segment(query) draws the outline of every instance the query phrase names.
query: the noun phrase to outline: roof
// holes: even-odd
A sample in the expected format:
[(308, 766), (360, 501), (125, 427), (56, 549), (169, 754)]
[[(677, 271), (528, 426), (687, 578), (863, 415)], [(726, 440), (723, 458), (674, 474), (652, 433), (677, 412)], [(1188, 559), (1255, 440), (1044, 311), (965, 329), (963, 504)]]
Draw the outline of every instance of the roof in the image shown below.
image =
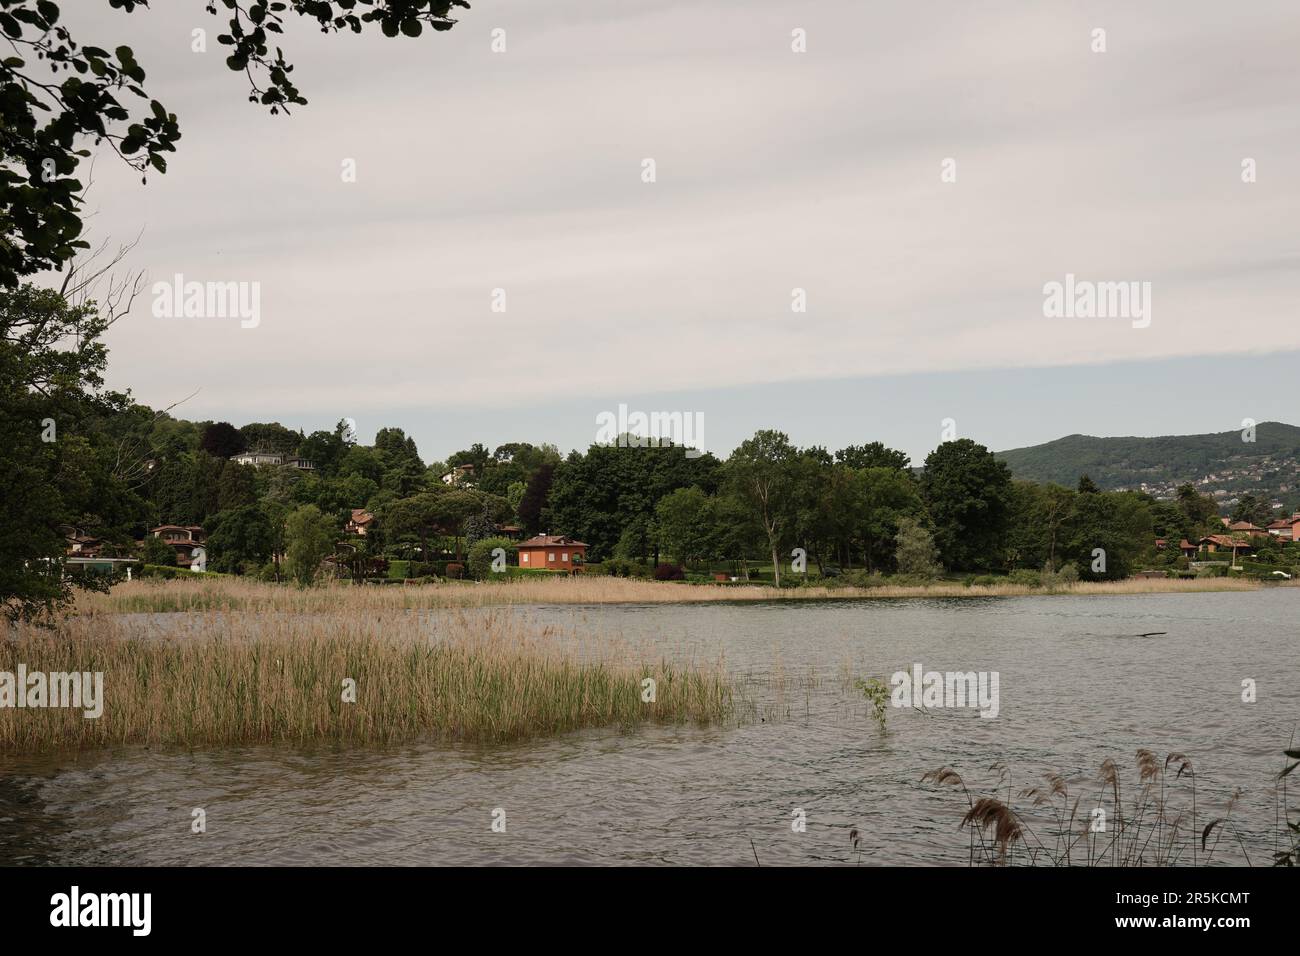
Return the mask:
[(1229, 526), (1230, 529), (1236, 531), (1257, 531), (1264, 530), (1250, 522), (1244, 520), (1231, 523)]
[(355, 508), (351, 510), (351, 519), (354, 523), (361, 524), (369, 523), (374, 520), (374, 516), (363, 508), (359, 509)]
[(584, 543), (563, 535), (539, 535), (519, 543), (517, 547), (521, 548), (530, 547), (542, 547), (559, 546), (580, 547), (584, 548), (589, 546)]
[(1227, 535), (1211, 535), (1201, 539), (1202, 542), (1209, 541), (1217, 545), (1225, 547), (1253, 547), (1249, 541), (1240, 539), (1235, 539)]
[(1294, 523), (1294, 519), (1279, 519), (1270, 523), (1267, 527), (1269, 529), (1286, 529), (1291, 527)]

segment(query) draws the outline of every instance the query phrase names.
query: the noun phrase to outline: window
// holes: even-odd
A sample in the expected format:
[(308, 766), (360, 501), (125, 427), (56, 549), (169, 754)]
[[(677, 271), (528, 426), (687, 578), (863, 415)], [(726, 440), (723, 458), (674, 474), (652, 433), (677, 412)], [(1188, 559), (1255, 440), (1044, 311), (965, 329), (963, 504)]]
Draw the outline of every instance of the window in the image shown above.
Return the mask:
[(561, 554), (561, 560), (566, 563), (569, 559), (569, 556), (567, 552)]
[(521, 557), (522, 563), (529, 563), (529, 552), (522, 552)]
[(555, 560), (555, 555), (554, 551), (549, 553), (548, 561), (550, 562), (554, 562)]

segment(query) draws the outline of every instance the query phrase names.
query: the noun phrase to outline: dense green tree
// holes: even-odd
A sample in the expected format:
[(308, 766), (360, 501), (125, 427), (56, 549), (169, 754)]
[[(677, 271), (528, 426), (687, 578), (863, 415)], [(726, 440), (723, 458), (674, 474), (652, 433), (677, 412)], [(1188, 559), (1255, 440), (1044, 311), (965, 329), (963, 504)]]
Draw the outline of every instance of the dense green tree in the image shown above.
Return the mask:
[(343, 477), (358, 476), (370, 480), (378, 487), (383, 480), (384, 464), (382, 457), (374, 448), (355, 445), (346, 449), (340, 458), (338, 466), (338, 476)]
[(381, 462), (383, 471), (380, 483), (383, 488), (391, 490), (401, 497), (407, 497), (426, 489), (428, 485), (425, 466), (419, 455), (415, 441), (398, 428), (382, 428), (377, 432), (374, 448)]
[(1011, 479), (1009, 470), (984, 447), (967, 438), (941, 444), (927, 457), (921, 479), (922, 493), (935, 527), (935, 537), (944, 565), (950, 569), (986, 571), (1002, 565), (1010, 511)]
[(228, 422), (214, 422), (206, 425), (201, 433), (199, 448), (212, 456), (220, 458), (229, 458), (239, 454), (245, 450), (245, 440), (243, 434)]
[(1199, 538), (1221, 526), (1218, 520), (1219, 514), (1218, 507), (1212, 497), (1199, 494), (1189, 482), (1178, 487), (1177, 492), (1177, 505), (1185, 516), (1192, 534), (1188, 535), (1189, 540)]
[(1233, 522), (1245, 521), (1260, 527), (1264, 527), (1273, 520), (1272, 515), (1267, 502), (1261, 501), (1254, 495), (1249, 493), (1245, 493), (1239, 496), (1237, 503), (1233, 506), (1230, 517)]
[(660, 499), (656, 507), (655, 521), (661, 545), (673, 559), (682, 564), (696, 564), (713, 560), (719, 552), (713, 499), (697, 487), (677, 489)]
[(1129, 576), (1140, 556), (1151, 549), (1154, 537), (1151, 513), (1142, 496), (1131, 492), (1077, 494), (1070, 518), (1066, 525), (1062, 551), (1065, 560), (1074, 564), (1083, 579), (1117, 579)]
[(732, 454), (726, 464), (728, 482), (738, 498), (746, 503), (765, 536), (773, 566), (775, 583), (779, 586), (781, 577), (778, 554), (795, 518), (795, 503), (792, 496), (796, 485), (796, 453), (786, 434), (773, 430), (760, 430), (751, 438), (744, 441)]
[(71, 597), (71, 585), (62, 571), (68, 529), (116, 540), (126, 540), (125, 528), (144, 525), (146, 507), (133, 489), (144, 472), (104, 425), (129, 407), (126, 397), (103, 391), (102, 377), (108, 354), (100, 339), (108, 323), (91, 302), (74, 308), (60, 294), (27, 285), (13, 291), (0, 290), (0, 489), (0, 607), (11, 618), (36, 616), (65, 604)]
[(175, 549), (165, 541), (155, 535), (146, 535), (141, 543), (139, 557), (142, 563), (152, 565), (175, 566)]
[(517, 516), (526, 491), (526, 486), (524, 482), (516, 481), (507, 486), (505, 497), (515, 515)]
[(217, 490), (217, 500), (216, 507), (219, 512), (224, 512), (254, 504), (257, 499), (255, 487), (254, 467), (242, 465), (226, 459), (221, 467)]
[(315, 505), (303, 505), (289, 514), (286, 520), (285, 531), (286, 548), (285, 559), (285, 569), (290, 578), (301, 586), (310, 585), (317, 576), (322, 561), (333, 553), (338, 531), (330, 517), (321, 513)]
[(896, 565), (900, 573), (918, 577), (929, 578), (937, 577), (941, 571), (938, 559), (938, 552), (934, 544), (933, 537), (923, 524), (911, 517), (904, 517), (899, 520), (896, 538)]
[(910, 457), (903, 452), (889, 448), (880, 442), (876, 441), (863, 445), (851, 445), (834, 453), (836, 461), (856, 469), (878, 468), (909, 469)]
[(241, 426), (239, 430), (245, 442), (246, 450), (285, 454), (294, 454), (305, 438), (302, 432), (290, 429), (277, 422), (271, 423), (251, 423)]
[(540, 465), (529, 480), (516, 510), (527, 532), (534, 535), (540, 531), (543, 517), (546, 512), (550, 493), (555, 473), (555, 466), (548, 462)]
[(352, 445), (345, 437), (347, 426), (346, 422), (340, 421), (333, 431), (318, 430), (310, 434), (298, 447), (296, 454), (313, 462), (317, 474), (326, 478), (336, 476), (344, 456)]
[[(614, 553), (615, 546), (631, 525), (637, 525), (632, 536), (643, 555), (649, 557), (656, 545), (651, 529), (657, 501), (678, 488), (697, 486), (708, 493), (717, 488), (719, 464), (709, 453), (692, 457), (685, 449), (670, 444), (641, 446), (632, 442), (614, 444), (593, 444), (585, 454), (574, 451), (557, 467), (548, 497), (551, 526), (540, 530), (573, 535), (589, 545), (588, 559), (600, 561)], [(527, 523), (531, 517), (531, 497), (527, 492), (521, 506), (521, 516)]]
[(1066, 525), (1073, 513), (1078, 492), (1054, 484), (1040, 485), (1023, 481), (1014, 481), (1010, 496), (1010, 514), (1006, 552), (1006, 566), (1036, 569), (1048, 568), (1054, 572), (1061, 567), (1060, 553)]
[(376, 516), (386, 542), (390, 547), (405, 544), (418, 544), (424, 560), (429, 560), (432, 555), (431, 541), (444, 533), (437, 504), (437, 496), (432, 493), (423, 493), (406, 498), (397, 499), (382, 505), (377, 509)]
[(265, 564), (272, 554), (275, 542), (271, 522), (265, 511), (256, 505), (250, 504), (217, 514), (212, 520), (207, 544), (209, 569), (226, 573), (237, 573)]
[(875, 467), (852, 472), (847, 492), (848, 510), (851, 520), (848, 549), (850, 556), (856, 547), (863, 553), (868, 571), (893, 570), (898, 530), (903, 519), (919, 518), (926, 512), (917, 483), (908, 473), (891, 467)]

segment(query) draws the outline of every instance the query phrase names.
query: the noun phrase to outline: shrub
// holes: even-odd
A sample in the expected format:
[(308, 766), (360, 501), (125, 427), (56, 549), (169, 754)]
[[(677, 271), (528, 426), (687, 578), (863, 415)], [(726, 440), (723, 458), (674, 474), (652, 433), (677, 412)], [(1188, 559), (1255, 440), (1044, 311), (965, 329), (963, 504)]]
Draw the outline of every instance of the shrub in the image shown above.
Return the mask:
[(512, 563), (517, 563), (514, 559), (517, 550), (509, 539), (498, 537), (490, 537), (478, 540), (470, 547), (466, 563), (470, 576), (477, 580), (484, 580), (493, 576), (492, 566), (494, 558), (492, 551), (501, 548), (505, 555), (505, 567), (501, 573), (507, 573)]
[(142, 541), (139, 554), (142, 564), (160, 566), (176, 567), (176, 553), (174, 547), (156, 536), (150, 535)]
[(942, 569), (939, 564), (938, 554), (933, 537), (928, 530), (913, 518), (903, 518), (899, 522), (896, 538), (896, 560), (899, 573), (927, 580), (940, 576)]
[(537, 568), (522, 568), (514, 566), (507, 566), (507, 577), (512, 578), (537, 577), (562, 576), (567, 576), (568, 572), (561, 569)]
[(659, 565), (654, 568), (653, 576), (657, 581), (680, 580), (685, 580), (685, 574), (682, 565), (665, 563)]
[[(598, 572), (612, 576), (621, 577), (645, 577), (649, 575), (649, 570), (641, 563), (627, 559), (614, 557), (600, 563)], [(594, 565), (586, 565), (589, 569), (598, 566)]]
[(464, 565), (452, 562), (447, 564), (446, 569), (446, 576), (451, 579), (461, 579), (464, 575)]
[(142, 564), (139, 569), (139, 576), (144, 577), (152, 577), (170, 579), (175, 579), (194, 574), (187, 569), (183, 570), (175, 565)]

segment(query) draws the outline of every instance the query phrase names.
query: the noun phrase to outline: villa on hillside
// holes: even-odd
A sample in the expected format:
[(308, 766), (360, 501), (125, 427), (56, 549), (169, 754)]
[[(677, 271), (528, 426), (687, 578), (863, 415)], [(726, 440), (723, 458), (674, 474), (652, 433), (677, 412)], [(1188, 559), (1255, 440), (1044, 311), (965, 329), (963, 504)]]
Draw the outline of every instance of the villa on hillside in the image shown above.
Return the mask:
[(102, 543), (101, 538), (85, 534), (80, 528), (65, 528), (65, 538), (67, 542), (66, 555), (70, 557), (91, 558), (98, 556)]
[(1283, 541), (1300, 541), (1300, 512), (1288, 518), (1284, 518), (1273, 521), (1267, 527), (1267, 533)]
[(1261, 528), (1248, 521), (1237, 521), (1227, 525), (1228, 529), (1235, 534), (1239, 534), (1244, 533), (1250, 536), (1265, 536), (1268, 532), (1263, 528)]
[(559, 570), (570, 572), (580, 571), (585, 563), (586, 544), (563, 535), (544, 535), (536, 536), (518, 544), (519, 568)]
[(1248, 538), (1235, 538), (1231, 536), (1219, 534), (1220, 535), (1210, 535), (1200, 539), (1200, 550), (1209, 553), (1216, 553), (1220, 551), (1226, 551), (1236, 555), (1248, 555), (1254, 552), (1254, 546)]
[(286, 455), (282, 453), (265, 451), (249, 451), (230, 457), (237, 464), (257, 466), (284, 466), (306, 471), (315, 471), (315, 465), (313, 461), (299, 457)]
[(189, 566), (194, 558), (194, 550), (203, 546), (206, 541), (206, 534), (201, 526), (162, 525), (149, 530), (150, 534), (163, 540), (175, 548), (177, 564), (183, 566)]
[(473, 487), (476, 467), (472, 464), (462, 464), (441, 475), (441, 481), (448, 486), (461, 487)]
[(350, 517), (344, 528), (345, 533), (366, 536), (375, 519), (373, 515), (363, 508), (353, 508)]

